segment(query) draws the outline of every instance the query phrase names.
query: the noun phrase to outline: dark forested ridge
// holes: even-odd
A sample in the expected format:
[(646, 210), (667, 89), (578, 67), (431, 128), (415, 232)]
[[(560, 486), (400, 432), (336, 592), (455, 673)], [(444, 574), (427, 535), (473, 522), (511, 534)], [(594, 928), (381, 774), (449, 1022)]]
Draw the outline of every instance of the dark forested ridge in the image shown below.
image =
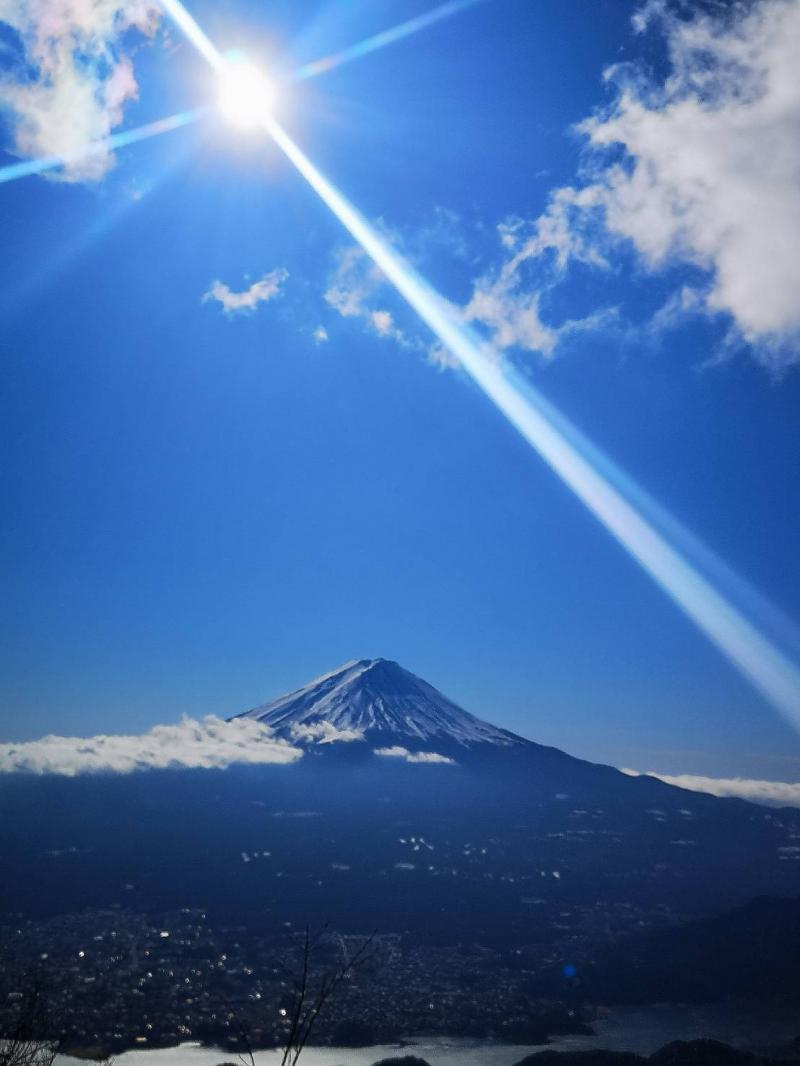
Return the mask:
[(722, 912), (757, 895), (800, 895), (800, 867), (794, 842), (800, 832), (800, 811), (774, 811), (746, 803), (685, 792), (649, 778), (634, 778), (535, 745), (519, 750), (463, 751), (457, 765), (413, 765), (382, 759), (356, 745), (310, 752), (296, 765), (172, 771), (67, 778), (9, 775), (0, 780), (0, 846), (6, 862), (0, 886), (0, 914), (45, 915), (116, 904), (147, 912), (199, 906), (226, 920), (329, 920), (348, 930), (416, 931), (421, 937), (524, 943), (564, 911), (595, 909), (599, 939), (606, 924), (625, 929), (624, 907), (647, 912), (658, 923)]

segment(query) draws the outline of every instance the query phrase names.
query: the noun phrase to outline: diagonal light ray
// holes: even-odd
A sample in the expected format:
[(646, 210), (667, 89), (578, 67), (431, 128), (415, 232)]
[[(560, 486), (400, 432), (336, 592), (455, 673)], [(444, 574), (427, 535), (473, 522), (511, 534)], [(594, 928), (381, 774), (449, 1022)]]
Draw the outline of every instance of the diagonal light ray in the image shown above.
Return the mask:
[(427, 12), (374, 35), (346, 48), (300, 67), (290, 77), (290, 81), (301, 81), (321, 75), (343, 65), (410, 36), (436, 23), (459, 13), (484, 0), (448, 0)]
[(91, 142), (80, 148), (63, 155), (53, 155), (30, 160), (26, 160), (0, 168), (0, 184), (13, 180), (59, 168), (99, 154), (103, 154), (185, 126), (203, 117), (207, 113), (207, 108), (197, 108), (192, 110), (183, 111), (130, 130), (120, 132), (98, 141)]
[(167, 14), (175, 23), (197, 50), (215, 70), (221, 71), (224, 64), (223, 56), (187, 10), (180, 0), (161, 0), (161, 5)]
[[(265, 117), (264, 128), (339, 221), (504, 416), (627, 551), (744, 676), (795, 728), (800, 729), (800, 670), (691, 560), (681, 547), (676, 522), (659, 520), (661, 513), (640, 488), (584, 436), (517, 371), (501, 364), (498, 357), (462, 319), (458, 312), (390, 246), (359, 211), (330, 183), (272, 117)], [(191, 19), (200, 38), (199, 51), (220, 55)], [(181, 8), (180, 0), (162, 0), (170, 8)], [(712, 557), (706, 548), (696, 554), (700, 559)]]
[(492, 401), (539, 454), (672, 599), (763, 694), (800, 729), (800, 671), (671, 544), (617, 486), (633, 483), (513, 368), (504, 367), (476, 334), (461, 322), (456, 312), (380, 235), (346, 198), (326, 179), (273, 119), (267, 121), (268, 132), (303, 176), (401, 294)]

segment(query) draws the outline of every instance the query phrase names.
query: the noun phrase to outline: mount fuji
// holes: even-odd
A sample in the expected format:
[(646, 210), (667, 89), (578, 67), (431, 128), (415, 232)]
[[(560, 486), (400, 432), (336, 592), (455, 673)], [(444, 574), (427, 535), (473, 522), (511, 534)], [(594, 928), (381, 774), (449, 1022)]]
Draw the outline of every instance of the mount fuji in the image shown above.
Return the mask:
[(436, 746), (469, 748), (476, 745), (490, 744), (503, 748), (528, 745), (529, 741), (479, 719), (458, 706), (429, 684), (391, 660), (376, 658), (349, 661), (336, 669), (313, 680), (301, 688), (234, 717), (252, 718), (272, 728), (278, 736), (296, 742), (364, 741), (374, 743), (410, 743), (428, 752)]
[(475, 717), (394, 661), (377, 658), (353, 660), (295, 690), (234, 717), (255, 720), (303, 753), (286, 765), (233, 765), (225, 769), (168, 769), (74, 777), (9, 775), (0, 780), (0, 854), (11, 857), (0, 881), (0, 915), (61, 912), (116, 904), (153, 913), (191, 906), (244, 923), (333, 922), (339, 929), (404, 931), (421, 941), (548, 944), (556, 934), (592, 942), (634, 925), (651, 926), (678, 916), (709, 915), (761, 894), (800, 895), (800, 812), (688, 792), (651, 777), (635, 777), (537, 743)]

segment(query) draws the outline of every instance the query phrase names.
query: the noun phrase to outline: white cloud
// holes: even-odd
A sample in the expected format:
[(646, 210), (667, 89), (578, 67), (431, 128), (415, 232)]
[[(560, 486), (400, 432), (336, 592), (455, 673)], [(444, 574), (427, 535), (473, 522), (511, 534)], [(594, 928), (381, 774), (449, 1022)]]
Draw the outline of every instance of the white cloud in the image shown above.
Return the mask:
[(400, 759), (408, 763), (420, 763), (456, 765), (456, 760), (434, 752), (412, 752), (401, 746), (393, 746), (384, 748), (374, 749), (374, 753), (379, 756)]
[(369, 313), (369, 318), (370, 322), (375, 331), (381, 336), (387, 337), (392, 336), (396, 336), (398, 332), (394, 324), (393, 318), (390, 312), (386, 310), (376, 310)]
[(231, 290), (228, 285), (218, 280), (214, 281), (202, 298), (202, 303), (213, 299), (219, 303), (226, 314), (242, 313), (246, 314), (254, 312), (260, 303), (267, 302), (279, 295), (282, 286), (289, 276), (285, 268), (277, 268), (267, 273), (260, 279), (254, 282), (245, 290), (237, 292)]
[[(537, 353), (547, 358), (551, 357), (564, 339), (582, 332), (605, 331), (619, 325), (619, 311), (614, 307), (602, 308), (582, 318), (568, 319), (555, 326), (544, 321), (540, 310), (542, 298), (553, 285), (552, 280), (535, 288), (527, 285), (519, 270), (520, 265), (529, 256), (525, 248), (535, 247), (544, 248), (535, 237), (523, 247), (498, 274), (485, 276), (476, 282), (472, 296), (463, 313), (467, 321), (479, 323), (488, 328), (493, 346), (502, 351), (515, 348)], [(556, 249), (556, 260), (562, 253)], [(501, 229), (501, 243), (505, 237)]]
[(351, 246), (338, 253), (336, 267), (324, 296), (325, 301), (343, 317), (360, 317), (366, 314), (365, 307), (366, 301), (382, 283), (382, 275), (358, 246)]
[(594, 240), (595, 227), (585, 217), (595, 196), (591, 191), (562, 188), (553, 193), (548, 210), (530, 224), (518, 218), (508, 219), (497, 227), (500, 244), (510, 255), (500, 268), (478, 279), (463, 314), (469, 322), (477, 322), (488, 328), (493, 345), (500, 350), (518, 348), (551, 357), (563, 339), (578, 332), (605, 329), (616, 322), (618, 314), (616, 308), (603, 308), (583, 318), (567, 320), (557, 325), (546, 322), (541, 311), (542, 301), (562, 278), (569, 262), (580, 261), (594, 267), (606, 267), (607, 261)]
[(361, 741), (365, 738), (362, 730), (348, 728), (340, 729), (328, 721), (320, 721), (312, 724), (294, 723), (290, 730), (292, 738), (300, 742), (316, 742), (322, 744), (340, 742), (352, 742)]
[(252, 719), (238, 718), (227, 722), (212, 715), (199, 720), (185, 717), (177, 725), (160, 725), (141, 735), (102, 735), (86, 738), (49, 735), (37, 741), (0, 745), (0, 773), (20, 772), (72, 776), (96, 772), (128, 773), (139, 770), (173, 768), (224, 768), (236, 763), (262, 764), (294, 762), (302, 756), (301, 750), (275, 737), (270, 728)]
[(662, 13), (673, 70), (662, 86), (629, 71), (610, 72), (621, 84), (620, 97), (608, 116), (591, 119), (581, 127), (594, 148), (623, 147), (626, 160), (608, 165), (592, 187), (612, 234), (629, 239), (652, 270), (678, 257), (708, 270), (711, 277), (707, 300), (709, 311), (730, 313), (747, 341), (767, 345), (766, 360), (780, 359), (775, 346), (800, 335), (800, 256), (796, 255), (800, 233), (800, 82), (797, 77), (797, 57), (800, 53), (800, 6), (793, 0), (761, 0), (733, 18), (698, 16), (689, 21)]
[(643, 773), (675, 786), (693, 791), (703, 792), (722, 797), (736, 797), (771, 806), (800, 806), (800, 782), (790, 782), (770, 781), (742, 778), (717, 778), (698, 775), (668, 775), (656, 773), (652, 771), (641, 772), (629, 769), (623, 769), (624, 773), (637, 776)]
[(324, 326), (319, 325), (314, 331), (312, 335), (317, 344), (321, 344), (327, 342), (329, 338), (328, 333)]
[(391, 339), (405, 347), (414, 346), (402, 330), (396, 327), (392, 313), (378, 302), (379, 293), (386, 285), (386, 278), (359, 247), (353, 245), (339, 253), (336, 266), (324, 296), (325, 302), (343, 317), (359, 319), (367, 330), (384, 339)]
[(460, 367), (460, 362), (445, 346), (438, 342), (434, 342), (429, 347), (426, 354), (428, 363), (441, 372), (448, 370), (454, 370)]
[(477, 282), (471, 299), (465, 310), (467, 320), (481, 322), (490, 329), (493, 344), (500, 349), (518, 347), (548, 355), (552, 354), (557, 342), (557, 334), (553, 329), (544, 324), (540, 316), (540, 294), (536, 291), (520, 291), (513, 274), (503, 271), (498, 278), (483, 278)]
[[(122, 120), (124, 104), (138, 95), (131, 58), (122, 51), (122, 37), (132, 28), (149, 37), (155, 32), (159, 17), (159, 6), (146, 0), (0, 0), (0, 20), (18, 33), (23, 52), (16, 57), (16, 63), (5, 62), (5, 72), (0, 79), (0, 105), (9, 109), (14, 121), (15, 150), (24, 157), (57, 156), (70, 158), (91, 142), (105, 139)], [(102, 177), (114, 162), (111, 152), (99, 152), (73, 160), (50, 177), (64, 181), (94, 181)]]
[(514, 253), (503, 268), (501, 276), (507, 283), (516, 279), (524, 262), (547, 256), (559, 270), (563, 270), (573, 259), (597, 267), (608, 267), (608, 260), (597, 243), (596, 228), (592, 223), (591, 214), (598, 201), (597, 190), (590, 186), (579, 189), (567, 186), (554, 190), (550, 196), (547, 210), (531, 223), (518, 218), (508, 219), (497, 227), (502, 245)]
[(730, 316), (736, 332), (761, 362), (776, 369), (800, 358), (800, 148), (800, 81), (797, 77), (797, 57), (800, 53), (800, 5), (794, 0), (757, 0), (753, 4), (719, 5), (715, 15), (697, 13), (691, 18), (680, 17), (668, 2), (651, 0), (633, 20), (638, 33), (655, 24), (666, 37), (671, 72), (660, 81), (639, 67), (624, 64), (605, 72), (618, 93), (610, 109), (581, 123), (577, 129), (586, 139), (588, 156), (584, 182), (554, 190), (544, 213), (530, 223), (514, 217), (501, 225), (498, 235), (509, 257), (498, 272), (478, 281), (467, 314), (488, 326), (498, 346), (551, 352), (558, 338), (540, 315), (541, 298), (574, 261), (599, 269), (615, 264), (614, 253), (628, 243), (648, 271), (656, 272), (680, 262), (700, 269), (707, 281), (682, 305), (679, 294), (652, 328), (671, 328), (682, 313)]

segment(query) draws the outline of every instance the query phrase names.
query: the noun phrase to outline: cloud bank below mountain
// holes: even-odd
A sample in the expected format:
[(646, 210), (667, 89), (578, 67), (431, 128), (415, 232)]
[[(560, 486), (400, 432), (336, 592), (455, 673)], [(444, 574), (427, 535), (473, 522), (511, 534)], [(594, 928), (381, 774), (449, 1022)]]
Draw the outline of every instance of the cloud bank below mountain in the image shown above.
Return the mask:
[(178, 724), (157, 726), (142, 735), (100, 735), (88, 738), (51, 735), (31, 742), (0, 745), (0, 773), (56, 774), (71, 777), (91, 773), (128, 773), (144, 770), (190, 768), (223, 769), (235, 764), (289, 764), (302, 757), (303, 752), (286, 741), (276, 738), (270, 728), (253, 719), (235, 719), (229, 722), (210, 715), (200, 720), (184, 717)]
[(419, 751), (413, 752), (402, 746), (396, 745), (394, 746), (374, 749), (374, 754), (380, 757), (397, 759), (409, 763), (455, 765), (456, 760), (436, 752)]
[(322, 720), (313, 724), (293, 723), (290, 729), (290, 735), (296, 742), (325, 744), (336, 743), (347, 743), (363, 741), (364, 737), (363, 730), (349, 728), (339, 729), (333, 723)]
[(787, 782), (739, 778), (717, 778), (699, 775), (668, 775), (649, 771), (643, 772), (623, 768), (624, 773), (634, 776), (644, 775), (658, 778), (668, 784), (692, 791), (707, 793), (720, 797), (734, 797), (770, 806), (791, 806), (800, 807), (800, 782)]

